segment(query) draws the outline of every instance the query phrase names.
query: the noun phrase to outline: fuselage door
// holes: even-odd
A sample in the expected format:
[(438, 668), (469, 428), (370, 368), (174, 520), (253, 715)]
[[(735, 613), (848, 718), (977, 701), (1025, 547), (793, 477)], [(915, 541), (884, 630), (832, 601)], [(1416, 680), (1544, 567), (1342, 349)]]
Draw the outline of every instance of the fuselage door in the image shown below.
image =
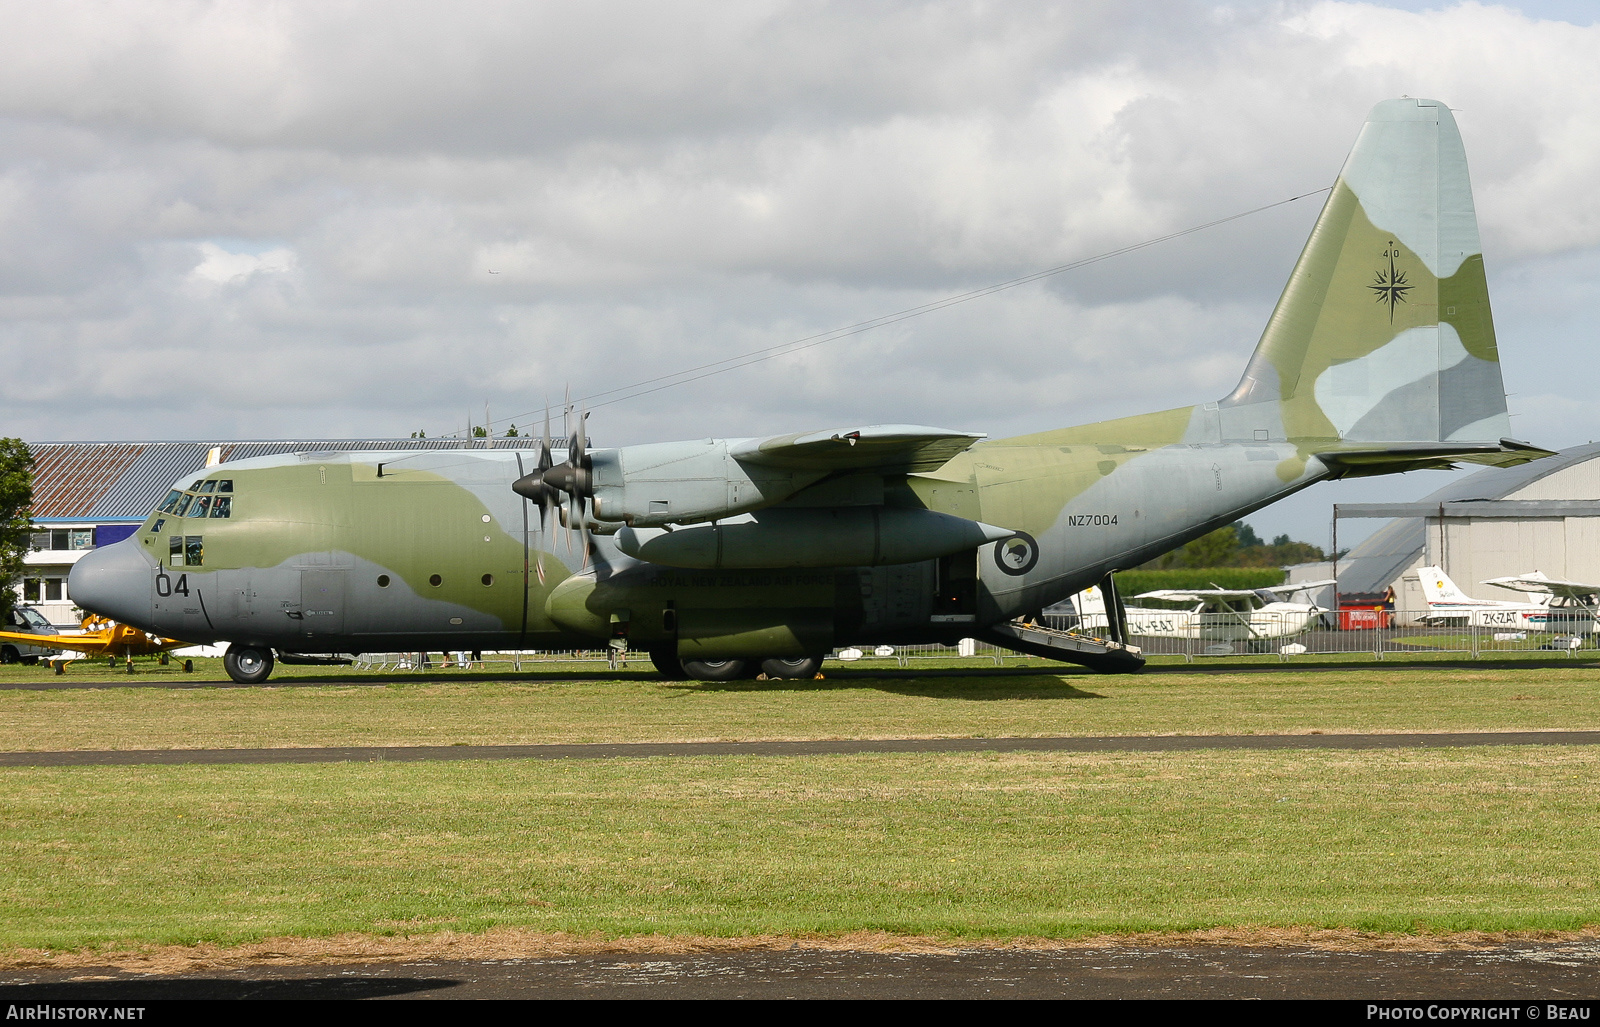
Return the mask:
[(304, 568), (301, 572), (301, 631), (305, 637), (325, 637), (343, 634), (345, 622), (345, 602), (348, 571), (343, 569)]

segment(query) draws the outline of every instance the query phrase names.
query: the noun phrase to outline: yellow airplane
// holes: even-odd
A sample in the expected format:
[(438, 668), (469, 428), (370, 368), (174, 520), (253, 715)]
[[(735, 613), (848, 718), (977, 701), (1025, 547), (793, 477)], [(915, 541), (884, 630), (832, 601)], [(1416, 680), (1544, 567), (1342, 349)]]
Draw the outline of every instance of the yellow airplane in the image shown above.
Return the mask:
[(5, 632), (0, 632), (0, 640), (18, 642), (30, 645), (72, 650), (93, 657), (123, 657), (130, 660), (134, 656), (163, 653), (195, 644), (190, 642), (153, 635), (133, 627), (91, 613), (82, 620), (83, 634), (63, 635)]

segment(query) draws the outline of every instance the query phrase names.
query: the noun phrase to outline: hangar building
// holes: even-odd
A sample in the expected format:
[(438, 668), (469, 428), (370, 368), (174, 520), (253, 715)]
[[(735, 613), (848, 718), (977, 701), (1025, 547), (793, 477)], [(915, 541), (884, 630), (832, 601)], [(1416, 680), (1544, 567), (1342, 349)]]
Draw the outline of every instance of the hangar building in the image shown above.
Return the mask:
[(1516, 600), (1520, 595), (1480, 583), (1485, 579), (1540, 571), (1553, 578), (1600, 583), (1600, 444), (1590, 443), (1515, 467), (1485, 469), (1461, 479), (1416, 502), (1395, 504), (1340, 504), (1335, 507), (1336, 524), (1354, 517), (1393, 517), (1391, 521), (1353, 549), (1337, 568), (1341, 597), (1362, 594), (1380, 596), (1392, 589), (1397, 623), (1414, 623), (1426, 609), (1416, 571), (1423, 566), (1441, 566), (1465, 593), (1476, 598)]

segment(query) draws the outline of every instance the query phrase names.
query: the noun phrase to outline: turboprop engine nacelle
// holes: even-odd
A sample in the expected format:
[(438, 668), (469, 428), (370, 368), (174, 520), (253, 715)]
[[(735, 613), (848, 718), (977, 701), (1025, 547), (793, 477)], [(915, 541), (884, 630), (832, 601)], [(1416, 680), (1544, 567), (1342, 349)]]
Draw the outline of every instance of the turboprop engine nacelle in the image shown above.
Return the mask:
[(594, 518), (641, 527), (694, 523), (729, 517), (779, 502), (826, 476), (826, 471), (776, 467), (740, 458), (740, 448), (761, 440), (711, 440), (643, 445), (591, 452), (591, 483)]
[(853, 507), (769, 509), (710, 524), (702, 524), (674, 529), (624, 527), (616, 535), (618, 549), (632, 557), (663, 565), (691, 569), (810, 568), (901, 564), (933, 559), (1015, 536), (1014, 531), (946, 514), (925, 510), (857, 506)]

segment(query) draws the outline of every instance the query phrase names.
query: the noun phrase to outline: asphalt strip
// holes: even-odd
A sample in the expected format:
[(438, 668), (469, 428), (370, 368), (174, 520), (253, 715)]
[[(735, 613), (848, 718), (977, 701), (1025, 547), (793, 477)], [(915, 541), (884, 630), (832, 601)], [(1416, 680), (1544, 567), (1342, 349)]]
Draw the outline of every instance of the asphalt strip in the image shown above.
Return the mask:
[(1600, 731), (1539, 731), (1527, 732), (1120, 736), (1092, 737), (967, 738), (558, 744), (538, 745), (371, 746), (202, 749), (27, 751), (0, 752), (0, 766), (79, 766), (460, 761), (507, 760), (621, 759), (718, 756), (801, 756), (912, 753), (1007, 752), (1155, 752), (1230, 749), (1238, 750), (1383, 749), (1529, 745), (1600, 745)]

